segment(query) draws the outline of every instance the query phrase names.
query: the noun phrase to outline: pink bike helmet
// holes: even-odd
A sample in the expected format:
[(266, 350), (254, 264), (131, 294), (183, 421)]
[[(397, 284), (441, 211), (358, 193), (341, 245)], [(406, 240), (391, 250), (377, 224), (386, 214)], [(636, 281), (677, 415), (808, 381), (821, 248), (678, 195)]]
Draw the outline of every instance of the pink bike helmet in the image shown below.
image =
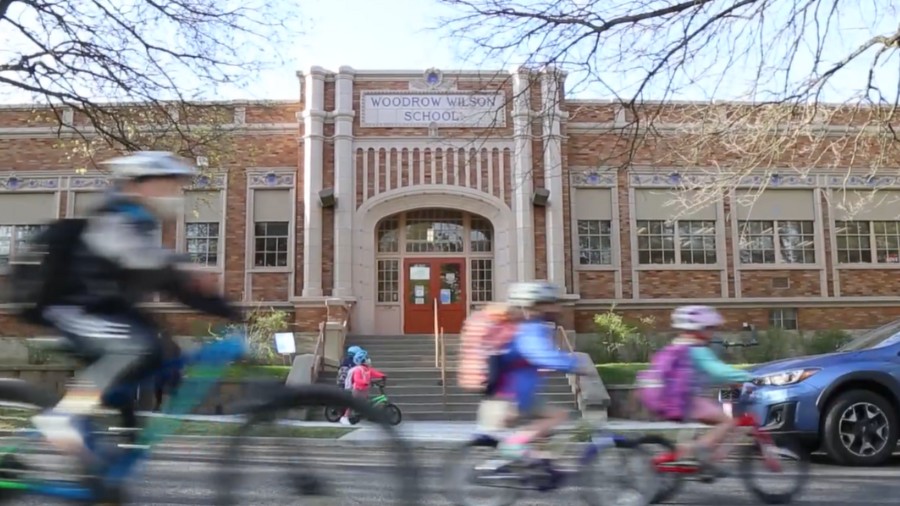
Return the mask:
[(716, 309), (708, 306), (696, 305), (691, 306), (683, 306), (675, 309), (671, 316), (672, 324), (672, 328), (682, 330), (695, 331), (718, 327), (724, 323), (724, 319)]

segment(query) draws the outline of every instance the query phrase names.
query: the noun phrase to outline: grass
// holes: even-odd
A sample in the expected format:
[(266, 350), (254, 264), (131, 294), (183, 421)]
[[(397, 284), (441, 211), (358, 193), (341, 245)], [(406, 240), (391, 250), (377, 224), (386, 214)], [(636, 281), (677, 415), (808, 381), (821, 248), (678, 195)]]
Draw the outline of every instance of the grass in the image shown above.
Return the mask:
[[(630, 385), (634, 384), (637, 373), (647, 368), (649, 363), (607, 363), (605, 364), (597, 364), (596, 367), (601, 378), (605, 385)], [(756, 364), (731, 364), (735, 367), (743, 369), (751, 367)]]
[(223, 379), (235, 380), (242, 379), (262, 378), (271, 379), (275, 378), (280, 379), (286, 379), (290, 371), (291, 366), (283, 365), (246, 365), (241, 364), (231, 366), (226, 370)]

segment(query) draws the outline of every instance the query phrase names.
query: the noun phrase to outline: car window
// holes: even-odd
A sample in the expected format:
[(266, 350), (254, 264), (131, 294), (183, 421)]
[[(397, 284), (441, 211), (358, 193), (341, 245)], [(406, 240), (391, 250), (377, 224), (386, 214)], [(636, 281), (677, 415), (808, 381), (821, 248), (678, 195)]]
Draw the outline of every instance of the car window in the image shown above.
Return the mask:
[(868, 349), (880, 348), (894, 344), (900, 341), (900, 320), (896, 320), (887, 324), (864, 333), (860, 336), (843, 346), (837, 351), (856, 351)]
[(872, 346), (870, 349), (875, 349), (884, 347), (892, 345), (900, 341), (900, 332), (898, 332), (884, 340), (883, 341)]

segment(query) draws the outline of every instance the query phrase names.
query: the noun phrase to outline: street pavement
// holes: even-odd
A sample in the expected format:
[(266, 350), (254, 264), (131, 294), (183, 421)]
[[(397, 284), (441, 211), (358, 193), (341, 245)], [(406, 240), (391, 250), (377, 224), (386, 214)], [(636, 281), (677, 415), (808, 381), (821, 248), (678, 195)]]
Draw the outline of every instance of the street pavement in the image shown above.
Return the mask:
[[(233, 485), (243, 491), (238, 504), (259, 506), (320, 505), (360, 505), (371, 506), (395, 504), (394, 485), (396, 478), (386, 452), (364, 444), (355, 452), (344, 446), (337, 450), (323, 442), (295, 441), (289, 444), (283, 441), (261, 442), (250, 448), (244, 464), (228, 463), (241, 466), (242, 481)], [(132, 482), (130, 505), (215, 505), (213, 493), (224, 485), (216, 480), (215, 473), (222, 463), (218, 456), (226, 443), (172, 445), (160, 450)], [(813, 474), (805, 492), (794, 504), (815, 505), (855, 506), (896, 503), (900, 485), (900, 459), (889, 466), (880, 468), (843, 468), (818, 462), (813, 465)], [(689, 483), (671, 503), (683, 505), (761, 504), (745, 491), (740, 481), (734, 478), (727, 478), (711, 485)], [(449, 505), (440, 492), (448, 483), (443, 466), (444, 450), (415, 450), (421, 470), (420, 483), (423, 495), (420, 505)], [(314, 473), (325, 480), (336, 496), (323, 498), (298, 497), (289, 487), (295, 473)], [(578, 490), (567, 489), (546, 495), (529, 493), (518, 502), (524, 506), (578, 503)], [(55, 504), (42, 498), (23, 498), (13, 503), (30, 506)], [(590, 483), (600, 486), (604, 475), (598, 474)]]

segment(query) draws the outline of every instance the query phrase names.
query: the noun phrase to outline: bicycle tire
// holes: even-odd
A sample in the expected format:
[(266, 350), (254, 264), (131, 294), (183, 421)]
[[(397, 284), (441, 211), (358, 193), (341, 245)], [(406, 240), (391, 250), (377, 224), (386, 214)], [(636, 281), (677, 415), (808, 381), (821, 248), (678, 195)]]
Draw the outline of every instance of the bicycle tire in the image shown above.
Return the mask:
[[(665, 502), (677, 495), (684, 483), (682, 475), (677, 473), (664, 473), (656, 472), (657, 479), (657, 488), (650, 501), (650, 504), (657, 504)], [(675, 444), (667, 438), (656, 435), (645, 435), (634, 441), (635, 448), (654, 446), (661, 446), (670, 452), (674, 452), (676, 448)], [(652, 459), (653, 452), (643, 449)]]
[[(467, 442), (448, 451), (443, 461), (442, 467), (444, 471), (443, 480), (444, 486), (440, 488), (442, 495), (450, 502), (456, 506), (510, 506), (518, 501), (523, 494), (523, 490), (514, 488), (498, 488), (501, 492), (496, 496), (500, 499), (496, 502), (489, 502), (482, 500), (475, 502), (471, 502), (463, 495), (463, 485), (454, 473), (461, 470), (461, 464), (466, 462), (466, 458), (474, 449), (479, 448), (497, 449), (500, 440), (488, 437), (484, 437)], [(468, 465), (466, 471), (471, 471)]]
[(335, 423), (339, 421), (343, 414), (339, 408), (331, 406), (326, 406), (323, 411), (325, 420), (329, 422)]
[[(632, 479), (628, 481), (624, 488), (630, 490), (630, 497), (641, 496), (640, 500), (627, 501), (619, 497), (612, 499), (608, 497), (599, 497), (592, 493), (598, 484), (605, 484), (611, 482), (610, 476), (604, 474), (600, 477), (591, 472), (596, 468), (598, 460), (611, 452), (615, 452), (624, 458), (619, 469), (625, 470), (625, 476), (632, 478), (636, 477), (631, 464), (631, 457), (636, 454), (643, 461), (649, 462), (651, 456), (644, 453), (644, 449), (637, 445), (637, 440), (622, 438), (616, 438), (614, 444), (606, 445), (592, 444), (581, 457), (581, 465), (574, 478), (580, 489), (579, 495), (584, 503), (590, 506), (602, 506), (606, 504), (649, 504), (649, 498), (641, 491), (646, 489), (645, 485)], [(651, 472), (650, 477), (654, 476)]]
[(398, 406), (394, 404), (390, 403), (386, 403), (383, 407), (389, 424), (393, 426), (399, 425), (402, 421), (402, 413)]
[(383, 411), (372, 406), (368, 401), (354, 398), (345, 390), (329, 385), (306, 385), (294, 387), (285, 387), (274, 393), (266, 401), (247, 408), (243, 413), (247, 418), (225, 449), (223, 464), (217, 474), (218, 489), (215, 504), (222, 506), (238, 506), (234, 489), (241, 471), (238, 466), (230, 464), (241, 462), (244, 450), (249, 437), (248, 433), (253, 426), (275, 420), (278, 414), (287, 411), (314, 407), (329, 406), (344, 409), (349, 408), (359, 415), (372, 422), (383, 431), (389, 446), (387, 449), (393, 458), (392, 475), (399, 479), (399, 487), (397, 499), (394, 503), (398, 506), (419, 506), (421, 495), (418, 476), (419, 472), (413, 452), (408, 443), (399, 436), (394, 428), (388, 424)]
[(802, 492), (808, 480), (810, 464), (809, 454), (796, 443), (787, 440), (774, 446), (782, 452), (789, 452), (797, 457), (799, 472), (791, 490), (784, 493), (771, 493), (759, 487), (754, 481), (755, 473), (753, 469), (754, 464), (762, 463), (758, 457), (762, 455), (762, 448), (757, 440), (743, 450), (739, 467), (739, 472), (742, 480), (749, 491), (761, 501), (766, 504), (781, 505), (790, 503), (794, 498)]

